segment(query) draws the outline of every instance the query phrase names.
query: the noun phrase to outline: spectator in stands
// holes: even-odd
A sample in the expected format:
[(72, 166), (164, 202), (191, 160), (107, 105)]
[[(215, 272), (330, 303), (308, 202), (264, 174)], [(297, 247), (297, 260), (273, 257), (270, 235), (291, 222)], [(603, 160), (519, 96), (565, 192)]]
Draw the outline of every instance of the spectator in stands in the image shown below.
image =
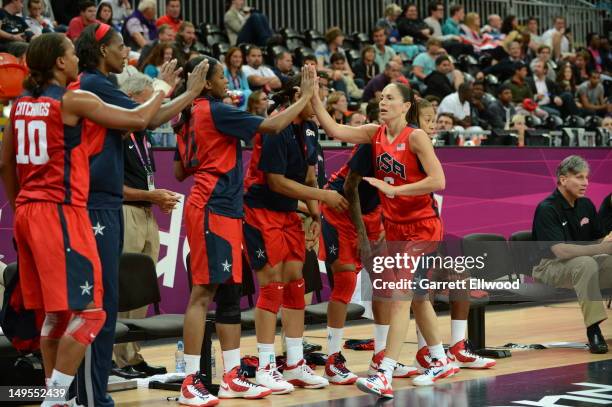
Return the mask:
[(588, 66), (590, 62), (590, 54), (586, 51), (582, 50), (577, 53), (576, 56), (573, 67), (575, 81), (577, 86), (584, 82), (589, 80), (589, 73)]
[(455, 124), (454, 117), (451, 113), (439, 112), (437, 117), (436, 124), (436, 128), (437, 132), (453, 131)]
[(156, 24), (157, 28), (165, 24), (169, 25), (177, 34), (180, 30), (180, 28), (183, 21), (180, 16), (181, 12), (181, 4), (180, 0), (166, 0), (166, 14), (157, 19)]
[(336, 91), (331, 93), (327, 99), (326, 105), (327, 111), (334, 119), (337, 123), (342, 124), (346, 124), (346, 118), (348, 110), (348, 101), (346, 95), (342, 92)]
[(480, 34), (481, 24), (480, 16), (476, 13), (470, 12), (465, 17), (464, 24), (460, 25), (461, 31), (461, 35), (464, 42), (467, 42), (472, 45), (477, 52), (480, 51), (494, 49), (499, 45), (498, 41), (494, 40), (490, 37), (486, 36), (484, 37)]
[(158, 38), (158, 31), (155, 25), (156, 7), (156, 0), (141, 0), (138, 5), (138, 8), (127, 18), (123, 27), (123, 35), (125, 43), (131, 48), (136, 51), (141, 50), (144, 46), (153, 42)]
[(280, 89), (283, 86), (280, 80), (268, 66), (263, 65), (263, 59), (261, 49), (257, 46), (251, 46), (248, 51), (246, 60), (247, 64), (242, 67), (242, 70), (246, 76), (252, 90), (262, 88), (267, 91)]
[(500, 40), (505, 36), (502, 30), (503, 26), (502, 18), (497, 14), (490, 14), (487, 18), (487, 23), (481, 30), (481, 34), (487, 34), (496, 40)]
[(266, 93), (260, 90), (259, 90), (250, 94), (248, 98), (247, 106), (246, 110), (250, 113), (259, 116), (264, 117), (268, 117), (267, 111), (269, 106), (269, 102), (268, 97)]
[(612, 133), (612, 116), (606, 116), (602, 121), (601, 127), (605, 129), (610, 132), (611, 135)]
[(28, 3), (28, 15), (25, 19), (30, 31), (32, 32), (35, 37), (43, 33), (52, 32), (54, 31), (54, 26), (52, 22), (49, 18), (44, 17), (42, 13), (44, 8), (44, 2), (41, 0), (30, 0)]
[(541, 45), (538, 49), (537, 53), (537, 57), (532, 60), (530, 64), (530, 70), (533, 71), (536, 61), (541, 61), (545, 63), (548, 67), (547, 76), (550, 79), (554, 81), (556, 80), (556, 74), (555, 70), (557, 66), (555, 62), (551, 60), (551, 48), (547, 45)]
[(330, 27), (325, 34), (325, 38), (326, 44), (321, 44), (315, 51), (318, 63), (318, 68), (322, 70), (328, 70), (328, 67), (331, 63), (331, 55), (339, 51), (344, 56), (345, 52), (342, 46), (345, 37), (342, 31), (339, 27)]
[(293, 56), (288, 51), (283, 51), (275, 56), (275, 66), (273, 69), (274, 72), (279, 79), (283, 85), (288, 81), (293, 74)]
[(431, 105), (434, 110), (434, 114), (435, 112), (437, 115), (437, 110), (439, 106), (441, 99), (436, 96), (432, 95), (429, 95), (425, 96), (425, 99), (430, 102)]
[(16, 41), (28, 41), (28, 33), (31, 33), (25, 20), (19, 16), (23, 8), (23, 0), (3, 0), (2, 4), (3, 8), (0, 11), (0, 51), (4, 52), (7, 48), (7, 45)]
[(461, 32), (460, 25), (463, 21), (465, 17), (465, 11), (463, 5), (457, 4), (451, 6), (449, 11), (450, 13), (442, 28), (443, 35), (449, 35), (460, 36)]
[(539, 23), (537, 18), (532, 16), (528, 19), (526, 28), (529, 35), (530, 40), (528, 45), (530, 49), (533, 53), (537, 53), (540, 46), (544, 44), (544, 42), (541, 35), (539, 35)]
[(596, 71), (592, 71), (590, 74), (589, 80), (578, 86), (577, 93), (582, 107), (586, 110), (586, 114), (596, 114), (600, 116), (604, 116), (608, 113), (612, 113), (612, 104), (605, 99), (605, 95), (604, 88), (601, 82), (601, 74)]
[(526, 79), (540, 108), (551, 114), (558, 115), (565, 117), (571, 115), (575, 115), (580, 113), (575, 103), (573, 93), (567, 92), (563, 92), (559, 87), (557, 83), (551, 80), (545, 75), (548, 68), (542, 61), (537, 61), (534, 67), (534, 73), (533, 77)]
[[(162, 42), (174, 43), (176, 34), (168, 25), (163, 25), (158, 28), (158, 39), (149, 44), (145, 45), (141, 51), (138, 61), (138, 66), (142, 66), (142, 64), (153, 48)], [(181, 60), (181, 65), (183, 64)]]
[(372, 100), (367, 104), (366, 109), (366, 113), (367, 121), (368, 123), (379, 124), (379, 116), (380, 112), (379, 101), (377, 100)]
[(74, 17), (69, 23), (68, 30), (66, 34), (72, 41), (76, 41), (86, 26), (97, 22), (96, 17), (96, 5), (93, 1), (87, 0), (79, 2), (79, 15)]
[(79, 14), (78, 1), (72, 0), (53, 0), (52, 3), (53, 13), (58, 24), (67, 27), (69, 23), (72, 18)]
[(359, 112), (352, 112), (348, 117), (347, 124), (352, 127), (359, 127), (365, 124), (367, 119), (366, 116)]
[(433, 30), (422, 20), (418, 18), (418, 12), (416, 4), (410, 3), (404, 7), (403, 12), (397, 23), (399, 33), (401, 37), (408, 36), (412, 37), (415, 44), (425, 44), (433, 33)]
[(426, 47), (426, 51), (418, 55), (412, 62), (412, 72), (415, 77), (422, 81), (436, 69), (436, 60), (439, 56), (447, 54), (446, 52), (442, 47), (442, 42), (436, 38), (432, 38), (427, 41)]
[[(608, 234), (612, 233), (612, 194), (608, 194), (603, 200), (598, 213), (602, 226), (604, 233)], [(612, 127), (612, 117), (607, 117), (609, 125)]]
[(444, 113), (448, 113), (452, 114), (455, 120), (456, 124), (466, 128), (472, 126), (470, 102), (472, 98), (472, 85), (468, 83), (463, 83), (459, 88), (457, 92), (450, 94), (443, 99), (442, 100), (438, 109), (438, 114)]
[(398, 30), (397, 23), (398, 19), (402, 13), (401, 7), (394, 3), (389, 3), (385, 8), (384, 17), (378, 20), (375, 26), (382, 27), (384, 28), (391, 44), (401, 41), (401, 37)]
[(394, 50), (389, 46), (386, 45), (387, 41), (387, 38), (384, 27), (375, 27), (372, 32), (372, 38), (374, 43), (375, 53), (375, 60), (378, 65), (380, 70), (383, 71), (388, 63), (396, 54)]
[(243, 55), (241, 49), (237, 47), (232, 47), (227, 51), (225, 58), (224, 75), (228, 81), (228, 90), (233, 91), (241, 91), (244, 97), (243, 102), (237, 106), (242, 109), (246, 109), (247, 101), (251, 94), (251, 90), (247, 78), (243, 69)]
[(546, 31), (542, 36), (542, 41), (551, 48), (554, 61), (561, 59), (564, 54), (573, 53), (573, 36), (566, 28), (566, 19), (562, 16), (556, 16), (553, 21), (553, 27)]
[(525, 147), (525, 138), (527, 127), (526, 121), (526, 117), (522, 114), (518, 114), (513, 116), (511, 120), (510, 130), (517, 134), (518, 138), (517, 145), (519, 147)]
[[(321, 100), (324, 104), (328, 101), (327, 100), (329, 93), (329, 88), (330, 78), (328, 74), (326, 72), (322, 71), (318, 71), (317, 74), (319, 81), (319, 96)], [(315, 64), (316, 66), (316, 60), (315, 62), (314, 66)]]
[(507, 80), (513, 76), (514, 72), (515, 63), (526, 63), (522, 56), (521, 45), (518, 41), (512, 41), (508, 47), (508, 56), (496, 64), (485, 68), (483, 72), (486, 74), (493, 74), (502, 82)]
[(505, 82), (505, 83), (510, 89), (512, 93), (512, 99), (513, 103), (518, 104), (522, 103), (525, 98), (533, 99), (533, 94), (530, 87), (526, 82), (526, 79), (529, 73), (527, 66), (521, 62), (517, 62), (514, 67), (514, 73), (511, 79)]
[(587, 43), (588, 47), (587, 49), (590, 55), (590, 62), (588, 66), (589, 70), (596, 70), (601, 73), (601, 72), (608, 71), (612, 70), (612, 60), (610, 60), (608, 54), (600, 51), (601, 45), (600, 36), (596, 33), (587, 33)]
[[(272, 33), (266, 18), (264, 22), (263, 16), (250, 7), (246, 6), (244, 0), (231, 0), (224, 17), (224, 22), (229, 41), (231, 45), (243, 43), (252, 43), (261, 46), (265, 45), (265, 41), (272, 35)], [(243, 29), (252, 16), (256, 16), (251, 23), (254, 29), (247, 27), (243, 33)], [(242, 40), (237, 39), (242, 32)], [(260, 33), (257, 32), (259, 29)]]
[(402, 74), (401, 73), (401, 65), (394, 61), (390, 61), (386, 66), (383, 72), (372, 79), (365, 88), (362, 97), (362, 102), (368, 102), (374, 98), (379, 99), (380, 95), (385, 86), (392, 82), (396, 82)]
[(585, 195), (588, 186), (589, 164), (580, 156), (568, 156), (558, 166), (556, 172), (557, 179), (556, 188), (552, 194), (539, 204), (535, 211), (532, 230), (534, 240), (539, 242), (539, 262), (533, 269), (532, 275), (537, 281), (559, 288), (573, 288), (576, 292), (583, 316), (591, 353), (607, 353), (608, 347), (598, 325), (608, 317), (600, 292), (602, 288), (612, 288), (612, 236), (604, 232), (594, 205)]
[[(41, 0), (42, 8), (40, 14), (43, 18), (47, 19), (51, 22), (54, 29), (59, 27), (59, 30), (54, 31), (61, 32), (66, 32), (67, 27), (59, 25), (55, 18), (52, 5), (50, 0)], [(23, 11), (22, 17), (26, 19), (31, 16), (29, 9), (30, 1), (27, 1), (27, 7)]]
[(516, 109), (512, 103), (512, 90), (506, 85), (501, 85), (497, 91), (497, 99), (492, 103), (487, 106), (491, 114), (490, 121), (490, 126), (494, 129), (507, 129), (512, 119), (517, 113)]
[(116, 27), (122, 27), (127, 17), (131, 15), (132, 11), (131, 0), (110, 0), (111, 5), (113, 10), (113, 25)]
[[(354, 73), (350, 70), (347, 69), (348, 65), (345, 56), (338, 52), (332, 55), (331, 60), (331, 68), (334, 74), (339, 73), (339, 79), (333, 82), (333, 87), (337, 90), (345, 92), (351, 99), (360, 100), (363, 93), (363, 89), (360, 89), (356, 84), (354, 80)], [(342, 86), (338, 86), (340, 81)]]
[(576, 84), (573, 69), (571, 63), (567, 62), (563, 62), (559, 67), (556, 77), (557, 86), (558, 86), (561, 92), (567, 92), (571, 94), (571, 95), (575, 95), (576, 91)]
[[(524, 40), (522, 35), (519, 29), (518, 20), (515, 15), (509, 15), (504, 18), (501, 27), (501, 35), (502, 45), (504, 49), (508, 52), (510, 44), (517, 40), (522, 47)], [(524, 49), (527, 51), (527, 48)]]
[(178, 33), (176, 35), (175, 46), (178, 52), (178, 58), (182, 65), (188, 61), (192, 56), (194, 54), (198, 54), (195, 48), (197, 40), (194, 26), (191, 22), (185, 21), (180, 24)]
[(427, 87), (426, 95), (432, 95), (437, 97), (441, 100), (452, 93), (455, 92), (456, 88), (450, 80), (448, 76), (454, 70), (450, 59), (447, 55), (442, 55), (435, 60), (436, 69), (425, 78), (424, 82)]
[(429, 17), (423, 21), (432, 29), (432, 37), (443, 41), (443, 47), (448, 53), (456, 58), (463, 54), (473, 54), (474, 52), (472, 45), (462, 43), (460, 35), (456, 34), (443, 34), (441, 23), (444, 17), (444, 4), (438, 0), (434, 0), (429, 3), (428, 8)]
[(144, 74), (154, 79), (158, 78), (161, 66), (166, 62), (168, 62), (175, 58), (175, 49), (171, 43), (160, 42), (151, 51), (148, 56), (143, 62), (142, 66), (140, 68)]
[(485, 97), (486, 89), (484, 81), (475, 81), (472, 86), (472, 97), (471, 101), (472, 113), (472, 121), (475, 126), (479, 126), (484, 129), (490, 128), (493, 120), (492, 114), (489, 110), (489, 104)]
[[(113, 21), (112, 7), (110, 1), (103, 1), (98, 4), (95, 19), (99, 22), (104, 23), (108, 25), (114, 26)], [(118, 27), (113, 27), (116, 28)]]
[(355, 81), (359, 87), (364, 88), (369, 82), (373, 78), (381, 72), (380, 68), (375, 60), (376, 53), (374, 47), (370, 45), (366, 45), (361, 51), (361, 55), (360, 59), (356, 61), (352, 68), (355, 75)]

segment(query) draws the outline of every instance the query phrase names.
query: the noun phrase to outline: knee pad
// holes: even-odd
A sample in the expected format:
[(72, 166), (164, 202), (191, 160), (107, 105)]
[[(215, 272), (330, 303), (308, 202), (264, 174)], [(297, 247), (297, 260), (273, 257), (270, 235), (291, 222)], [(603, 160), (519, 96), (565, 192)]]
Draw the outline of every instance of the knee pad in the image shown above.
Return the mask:
[(46, 313), (44, 321), (41, 330), (41, 338), (46, 338), (58, 340), (62, 337), (67, 328), (69, 323), (72, 316), (72, 311), (61, 311), (59, 312)]
[(331, 295), (330, 300), (340, 302), (344, 304), (348, 304), (351, 299), (355, 289), (357, 280), (357, 273), (350, 271), (335, 272), (333, 276), (334, 282), (334, 286)]
[(71, 320), (67, 327), (66, 334), (73, 337), (74, 340), (86, 346), (91, 344), (103, 326), (106, 318), (106, 312), (101, 309), (91, 309), (82, 311), (74, 312)]
[(256, 307), (270, 312), (276, 314), (277, 314), (280, 308), (281, 304), (283, 300), (283, 284), (279, 282), (272, 282), (263, 287), (260, 288), (259, 296), (257, 302)]
[(303, 310), (305, 307), (305, 302), (304, 298), (305, 292), (305, 282), (303, 278), (302, 279), (291, 281), (284, 285), (283, 294), (283, 307), (288, 309)]
[(225, 324), (241, 324), (241, 318), (240, 302), (241, 296), (241, 285), (237, 284), (221, 284), (217, 291), (215, 300), (217, 305), (215, 316), (215, 322)]

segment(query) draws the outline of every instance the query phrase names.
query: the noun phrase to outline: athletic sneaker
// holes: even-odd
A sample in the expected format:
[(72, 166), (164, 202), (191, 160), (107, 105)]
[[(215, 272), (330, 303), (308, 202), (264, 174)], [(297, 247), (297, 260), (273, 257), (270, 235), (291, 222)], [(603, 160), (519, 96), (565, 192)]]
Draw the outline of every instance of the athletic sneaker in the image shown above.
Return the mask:
[(393, 390), (386, 377), (384, 374), (384, 370), (378, 370), (375, 375), (370, 375), (366, 378), (358, 378), (356, 382), (356, 386), (362, 391), (366, 393), (373, 394), (379, 397), (386, 398), (394, 398)]
[(282, 375), (278, 371), (275, 364), (268, 364), (265, 368), (259, 367), (256, 372), (256, 383), (259, 385), (269, 389), (276, 395), (281, 394), (286, 394), (291, 392), (295, 389), (292, 384), (284, 380)]
[(447, 352), (447, 357), (453, 361), (459, 368), (484, 369), (490, 368), (496, 365), (496, 361), (492, 359), (482, 357), (472, 352), (466, 345), (465, 339), (450, 347)]
[[(412, 366), (408, 366), (398, 362), (393, 373), (393, 378), (405, 378), (417, 375), (419, 373), (417, 368)], [(384, 358), (385, 354), (385, 349), (373, 355), (368, 371), (368, 376), (373, 376), (377, 374), (380, 364)]]
[(234, 398), (257, 399), (263, 398), (271, 394), (272, 390), (262, 386), (257, 385), (247, 380), (245, 376), (241, 372), (238, 365), (229, 372), (224, 374), (222, 380), (219, 390), (218, 396), (220, 399), (229, 398)]
[(345, 365), (346, 360), (342, 354), (340, 352), (332, 354), (328, 358), (325, 367), (325, 373), (324, 377), (332, 384), (341, 385), (347, 385), (355, 383), (357, 376), (348, 369)]
[(432, 385), (438, 380), (444, 378), (449, 377), (455, 374), (455, 367), (452, 361), (448, 357), (441, 360), (431, 359), (431, 363), (430, 367), (421, 374), (413, 379), (413, 384), (416, 386), (427, 386)]
[(220, 399), (209, 393), (202, 382), (202, 377), (199, 372), (194, 373), (186, 376), (182, 384), (179, 400), (179, 405), (205, 407), (218, 405)]
[[(432, 366), (431, 363), (432, 358), (431, 358), (428, 347), (426, 345), (417, 351), (414, 363), (417, 369), (419, 374), (422, 374), (428, 369)], [(453, 369), (454, 369), (452, 375), (459, 373), (460, 369), (458, 365), (455, 362), (455, 358), (448, 356), (452, 363)]]
[(329, 385), (329, 381), (323, 377), (316, 375), (312, 369), (305, 363), (304, 359), (303, 359), (294, 366), (287, 365), (283, 372), (283, 378), (287, 381), (295, 386), (311, 389), (316, 389), (325, 387)]

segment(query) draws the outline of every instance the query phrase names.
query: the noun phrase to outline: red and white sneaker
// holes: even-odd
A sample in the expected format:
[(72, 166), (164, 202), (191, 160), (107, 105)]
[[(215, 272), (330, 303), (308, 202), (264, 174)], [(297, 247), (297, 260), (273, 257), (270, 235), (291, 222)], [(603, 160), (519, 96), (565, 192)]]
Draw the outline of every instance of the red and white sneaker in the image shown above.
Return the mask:
[(358, 377), (348, 369), (345, 365), (346, 360), (342, 354), (340, 352), (332, 354), (328, 358), (325, 367), (325, 372), (324, 376), (331, 384), (342, 385), (347, 385), (355, 383)]
[(282, 375), (278, 371), (275, 364), (269, 364), (265, 367), (259, 367), (256, 372), (256, 383), (259, 385), (269, 389), (276, 395), (290, 393), (295, 389), (292, 384), (284, 380)]
[(438, 380), (444, 378), (449, 377), (455, 374), (455, 367), (452, 361), (448, 358), (444, 358), (443, 360), (432, 359), (430, 367), (421, 374), (413, 379), (413, 384), (416, 386), (427, 386), (432, 385)]
[(209, 393), (202, 382), (202, 378), (198, 371), (197, 373), (186, 376), (182, 384), (179, 400), (179, 405), (203, 407), (214, 406), (219, 403), (219, 399), (213, 395)]
[(453, 361), (458, 368), (481, 369), (487, 369), (495, 366), (496, 362), (494, 359), (486, 358), (480, 356), (474, 353), (466, 345), (465, 340), (457, 343), (448, 349), (447, 353), (447, 357)]
[(366, 378), (358, 378), (356, 382), (356, 386), (362, 391), (366, 393), (373, 394), (379, 397), (384, 398), (388, 398), (390, 399), (394, 397), (393, 390), (386, 377), (383, 370), (378, 370), (375, 375), (370, 375)]
[(283, 379), (295, 386), (311, 389), (316, 389), (325, 387), (329, 385), (329, 382), (326, 378), (316, 375), (312, 369), (305, 363), (304, 359), (303, 359), (294, 366), (287, 365), (283, 372)]
[(234, 398), (257, 399), (263, 398), (271, 394), (272, 390), (262, 386), (253, 383), (247, 380), (245, 376), (240, 371), (240, 367), (237, 366), (229, 372), (224, 374), (222, 380), (219, 390), (218, 397), (221, 399)]
[[(420, 349), (417, 352), (414, 363), (417, 369), (419, 374), (422, 374), (428, 369), (432, 366), (431, 363), (432, 359), (427, 346), (425, 346)], [(454, 369), (452, 375), (459, 373), (460, 369), (455, 363), (455, 358), (448, 356), (452, 363)]]
[[(392, 378), (405, 378), (414, 376), (419, 373), (417, 368), (412, 366), (408, 366), (398, 362), (393, 373)], [(376, 375), (379, 369), (380, 364), (384, 358), (385, 354), (385, 349), (373, 355), (368, 371), (368, 376), (372, 376)]]

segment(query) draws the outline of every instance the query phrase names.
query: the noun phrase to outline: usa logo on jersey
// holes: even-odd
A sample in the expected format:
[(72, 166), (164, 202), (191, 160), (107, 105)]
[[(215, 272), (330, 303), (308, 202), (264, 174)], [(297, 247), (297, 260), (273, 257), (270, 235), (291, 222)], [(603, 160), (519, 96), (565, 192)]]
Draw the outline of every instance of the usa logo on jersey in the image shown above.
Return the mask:
[(406, 179), (405, 170), (405, 166), (401, 163), (394, 159), (390, 154), (386, 152), (376, 157), (377, 167), (380, 171), (387, 173), (395, 174), (405, 180)]

